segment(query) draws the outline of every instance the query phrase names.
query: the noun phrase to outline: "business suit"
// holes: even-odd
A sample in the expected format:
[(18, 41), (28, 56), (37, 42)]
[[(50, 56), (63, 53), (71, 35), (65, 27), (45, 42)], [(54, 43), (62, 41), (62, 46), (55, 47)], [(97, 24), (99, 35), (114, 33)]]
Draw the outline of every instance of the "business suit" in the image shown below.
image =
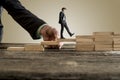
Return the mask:
[(0, 6), (1, 6), (8, 11), (8, 15), (9, 13), (15, 21), (22, 26), (25, 30), (29, 32), (29, 33), (33, 39), (39, 39), (36, 35), (36, 33), (38, 29), (41, 25), (46, 24), (46, 22), (41, 19), (38, 18), (38, 17), (31, 13), (31, 12), (21, 5), (21, 3), (17, 0), (0, 0)]
[(66, 17), (64, 13), (64, 11), (61, 11), (59, 14), (59, 22), (61, 25), (60, 37), (63, 38), (64, 38), (63, 34), (64, 28), (65, 28), (71, 37), (73, 35), (73, 33), (71, 33), (69, 29), (66, 21)]

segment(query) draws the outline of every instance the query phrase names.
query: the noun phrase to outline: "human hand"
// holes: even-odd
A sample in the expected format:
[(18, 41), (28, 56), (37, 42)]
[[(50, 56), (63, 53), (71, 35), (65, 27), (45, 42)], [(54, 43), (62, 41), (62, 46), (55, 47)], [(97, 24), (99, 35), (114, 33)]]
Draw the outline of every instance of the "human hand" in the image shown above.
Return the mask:
[(50, 27), (52, 26), (46, 25), (40, 30), (40, 34), (42, 35), (44, 41), (56, 41), (58, 38), (58, 31), (54, 28)]
[[(50, 27), (52, 26), (46, 25), (40, 30), (40, 34), (42, 35), (44, 41), (57, 41), (58, 39), (58, 31), (54, 28)], [(59, 49), (60, 45), (52, 45), (48, 46), (48, 48), (53, 49)]]

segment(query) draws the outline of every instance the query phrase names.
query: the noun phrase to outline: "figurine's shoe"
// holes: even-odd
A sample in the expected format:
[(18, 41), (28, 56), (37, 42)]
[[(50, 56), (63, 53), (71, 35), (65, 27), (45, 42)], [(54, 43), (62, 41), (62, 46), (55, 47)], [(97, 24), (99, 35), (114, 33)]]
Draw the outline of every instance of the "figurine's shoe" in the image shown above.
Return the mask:
[(71, 33), (70, 35), (71, 37), (76, 33)]

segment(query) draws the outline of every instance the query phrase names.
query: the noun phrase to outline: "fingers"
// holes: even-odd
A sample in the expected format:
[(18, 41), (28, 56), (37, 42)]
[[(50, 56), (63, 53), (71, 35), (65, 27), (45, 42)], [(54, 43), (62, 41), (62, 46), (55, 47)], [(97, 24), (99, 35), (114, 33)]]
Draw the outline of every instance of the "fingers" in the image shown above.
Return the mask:
[(51, 45), (47, 46), (47, 49), (59, 49), (60, 47), (60, 45)]
[(56, 29), (51, 27), (47, 29), (46, 31), (46, 35), (47, 37), (48, 35), (49, 41), (53, 41), (57, 40), (58, 36), (58, 33)]
[[(46, 41), (57, 41), (58, 39), (58, 31), (54, 28), (48, 25), (45, 25), (40, 31), (41, 35), (43, 36), (43, 40)], [(59, 49), (60, 47), (60, 45), (50, 45), (46, 48), (51, 49)]]
[(50, 27), (52, 26), (47, 25), (45, 26), (44, 26), (40, 32), (43, 37), (43, 40), (46, 41), (54, 41), (58, 39), (58, 31), (54, 28)]

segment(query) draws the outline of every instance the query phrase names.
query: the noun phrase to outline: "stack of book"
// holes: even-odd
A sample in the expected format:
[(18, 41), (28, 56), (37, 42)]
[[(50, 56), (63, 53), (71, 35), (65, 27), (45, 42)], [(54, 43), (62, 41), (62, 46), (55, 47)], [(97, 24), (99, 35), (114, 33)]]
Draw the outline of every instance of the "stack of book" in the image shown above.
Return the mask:
[(77, 36), (76, 37), (76, 50), (79, 51), (94, 51), (94, 43), (93, 36), (91, 35), (81, 35), (83, 36), (79, 35)]
[(113, 37), (114, 44), (113, 45), (113, 50), (117, 51), (118, 50), (119, 52), (120, 48), (120, 34), (115, 34)]
[(93, 32), (93, 34), (95, 41), (95, 51), (109, 51), (113, 50), (113, 38), (112, 37), (114, 33), (112, 32)]

